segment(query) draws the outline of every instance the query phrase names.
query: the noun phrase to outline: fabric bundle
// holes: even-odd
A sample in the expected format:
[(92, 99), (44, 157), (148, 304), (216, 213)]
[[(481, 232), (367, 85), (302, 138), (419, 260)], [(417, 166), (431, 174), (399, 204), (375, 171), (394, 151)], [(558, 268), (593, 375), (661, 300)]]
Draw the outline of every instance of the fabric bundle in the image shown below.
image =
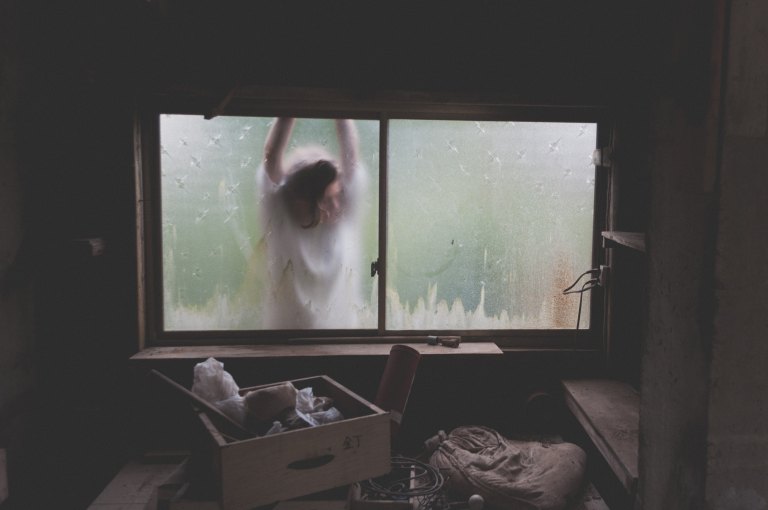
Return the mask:
[(535, 441), (519, 441), (506, 438), (493, 429), (481, 426), (465, 426), (454, 429), (446, 436), (436, 436), (440, 442), (429, 463), (440, 470), (446, 478), (446, 488), (457, 496), (466, 498), (473, 494), (480, 494), (489, 506), (511, 510), (563, 510), (577, 498), (582, 490), (586, 465), (586, 454), (579, 446), (569, 443), (546, 443)]

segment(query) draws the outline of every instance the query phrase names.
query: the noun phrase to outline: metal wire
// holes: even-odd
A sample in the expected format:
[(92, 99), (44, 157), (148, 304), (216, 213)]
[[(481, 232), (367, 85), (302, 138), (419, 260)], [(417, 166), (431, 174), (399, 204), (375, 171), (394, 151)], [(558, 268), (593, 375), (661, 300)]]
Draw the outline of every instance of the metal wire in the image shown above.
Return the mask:
[(412, 458), (396, 456), (391, 459), (391, 472), (385, 475), (360, 482), (361, 492), (361, 498), (366, 499), (397, 500), (411, 500), (417, 502), (417, 508), (424, 510), (444, 507), (443, 494), (444, 478), (439, 470), (428, 464)]
[[(593, 277), (600, 274), (600, 269), (597, 268), (588, 270), (581, 274), (573, 284), (563, 290), (563, 294), (579, 293), (579, 304), (577, 317), (576, 330), (579, 330), (583, 299), (583, 294), (588, 291), (590, 291), (600, 285), (600, 281), (598, 277)], [(588, 274), (593, 276), (592, 278), (582, 284), (581, 288), (576, 290), (572, 290), (579, 282), (582, 278)]]

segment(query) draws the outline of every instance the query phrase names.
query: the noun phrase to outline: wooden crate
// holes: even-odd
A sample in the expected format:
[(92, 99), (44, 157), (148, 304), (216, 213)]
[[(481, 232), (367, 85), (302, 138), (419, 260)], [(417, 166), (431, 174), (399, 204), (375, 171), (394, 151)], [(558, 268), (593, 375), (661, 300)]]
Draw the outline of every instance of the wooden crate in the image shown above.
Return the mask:
[[(238, 440), (223, 434), (204, 413), (197, 414), (201, 424), (201, 440), (197, 441), (193, 454), (193, 478), (212, 480), (213, 491), (223, 510), (242, 510), (310, 494), (385, 474), (390, 470), (390, 415), (328, 377), (323, 375), (290, 381), (298, 388), (312, 387), (314, 396), (327, 396), (333, 398), (334, 405), (346, 419), (342, 421), (260, 437)], [(243, 393), (254, 388), (244, 388)]]
[[(146, 510), (221, 510), (222, 508), (219, 501), (199, 488), (191, 485), (188, 475), (189, 458), (176, 467), (173, 473), (161, 484), (157, 488), (156, 505), (149, 504)], [(273, 510), (349, 510), (350, 486), (344, 486), (292, 499), (280, 501), (274, 506), (264, 507)]]

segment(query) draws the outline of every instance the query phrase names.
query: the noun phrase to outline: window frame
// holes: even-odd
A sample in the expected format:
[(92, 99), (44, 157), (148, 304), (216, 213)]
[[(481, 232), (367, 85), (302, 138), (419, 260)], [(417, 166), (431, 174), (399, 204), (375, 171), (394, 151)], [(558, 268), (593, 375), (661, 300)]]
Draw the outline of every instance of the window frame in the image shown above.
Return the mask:
[[(387, 161), (388, 123), (390, 119), (500, 121), (588, 122), (597, 124), (597, 147), (609, 147), (612, 141), (612, 124), (608, 109), (602, 106), (541, 106), (519, 105), (509, 101), (492, 101), (418, 94), (380, 95), (376, 98), (335, 91), (300, 90), (266, 91), (240, 91), (236, 94), (229, 92), (221, 98), (198, 93), (180, 92), (147, 95), (139, 100), (134, 125), (134, 146), (136, 197), (139, 343), (141, 348), (192, 345), (266, 344), (383, 343), (420, 340), (430, 335), (460, 335), (463, 341), (495, 342), (499, 347), (530, 349), (602, 349), (605, 343), (606, 323), (606, 299), (604, 289), (598, 287), (583, 298), (590, 300), (590, 329), (551, 329), (432, 331), (385, 329), (385, 302), (386, 285), (379, 285), (378, 327), (371, 329), (318, 330), (169, 331), (163, 330), (162, 233), (160, 226), (160, 115), (165, 114), (189, 114), (210, 117), (221, 115), (312, 118), (348, 118), (380, 121), (379, 180), (379, 282), (386, 282), (387, 227)], [(601, 232), (607, 229), (610, 200), (610, 171), (596, 164), (593, 218), (592, 267), (596, 268), (605, 263), (607, 253), (601, 241)]]

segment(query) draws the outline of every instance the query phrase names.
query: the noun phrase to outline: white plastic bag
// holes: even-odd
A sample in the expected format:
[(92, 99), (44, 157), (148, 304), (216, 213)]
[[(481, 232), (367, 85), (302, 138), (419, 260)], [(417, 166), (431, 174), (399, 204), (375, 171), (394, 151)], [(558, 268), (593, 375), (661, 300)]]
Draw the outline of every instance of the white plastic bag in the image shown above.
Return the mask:
[(232, 397), (238, 395), (239, 388), (230, 374), (223, 369), (224, 364), (212, 357), (194, 366), (194, 377), (191, 392), (212, 403), (223, 401)]
[(299, 415), (313, 426), (339, 421), (344, 419), (341, 413), (335, 407), (331, 407), (332, 401), (329, 397), (314, 397), (312, 387), (307, 387), (302, 389), (297, 393), (296, 400), (296, 411)]
[(308, 415), (319, 425), (343, 420), (344, 418), (340, 411), (336, 407), (332, 407), (327, 410), (311, 413)]
[(279, 421), (274, 421), (272, 427), (263, 435), (270, 435), (283, 432), (290, 430)]
[(245, 425), (247, 412), (243, 396), (236, 395), (227, 399), (213, 403), (217, 408), (229, 417), (241, 425)]

